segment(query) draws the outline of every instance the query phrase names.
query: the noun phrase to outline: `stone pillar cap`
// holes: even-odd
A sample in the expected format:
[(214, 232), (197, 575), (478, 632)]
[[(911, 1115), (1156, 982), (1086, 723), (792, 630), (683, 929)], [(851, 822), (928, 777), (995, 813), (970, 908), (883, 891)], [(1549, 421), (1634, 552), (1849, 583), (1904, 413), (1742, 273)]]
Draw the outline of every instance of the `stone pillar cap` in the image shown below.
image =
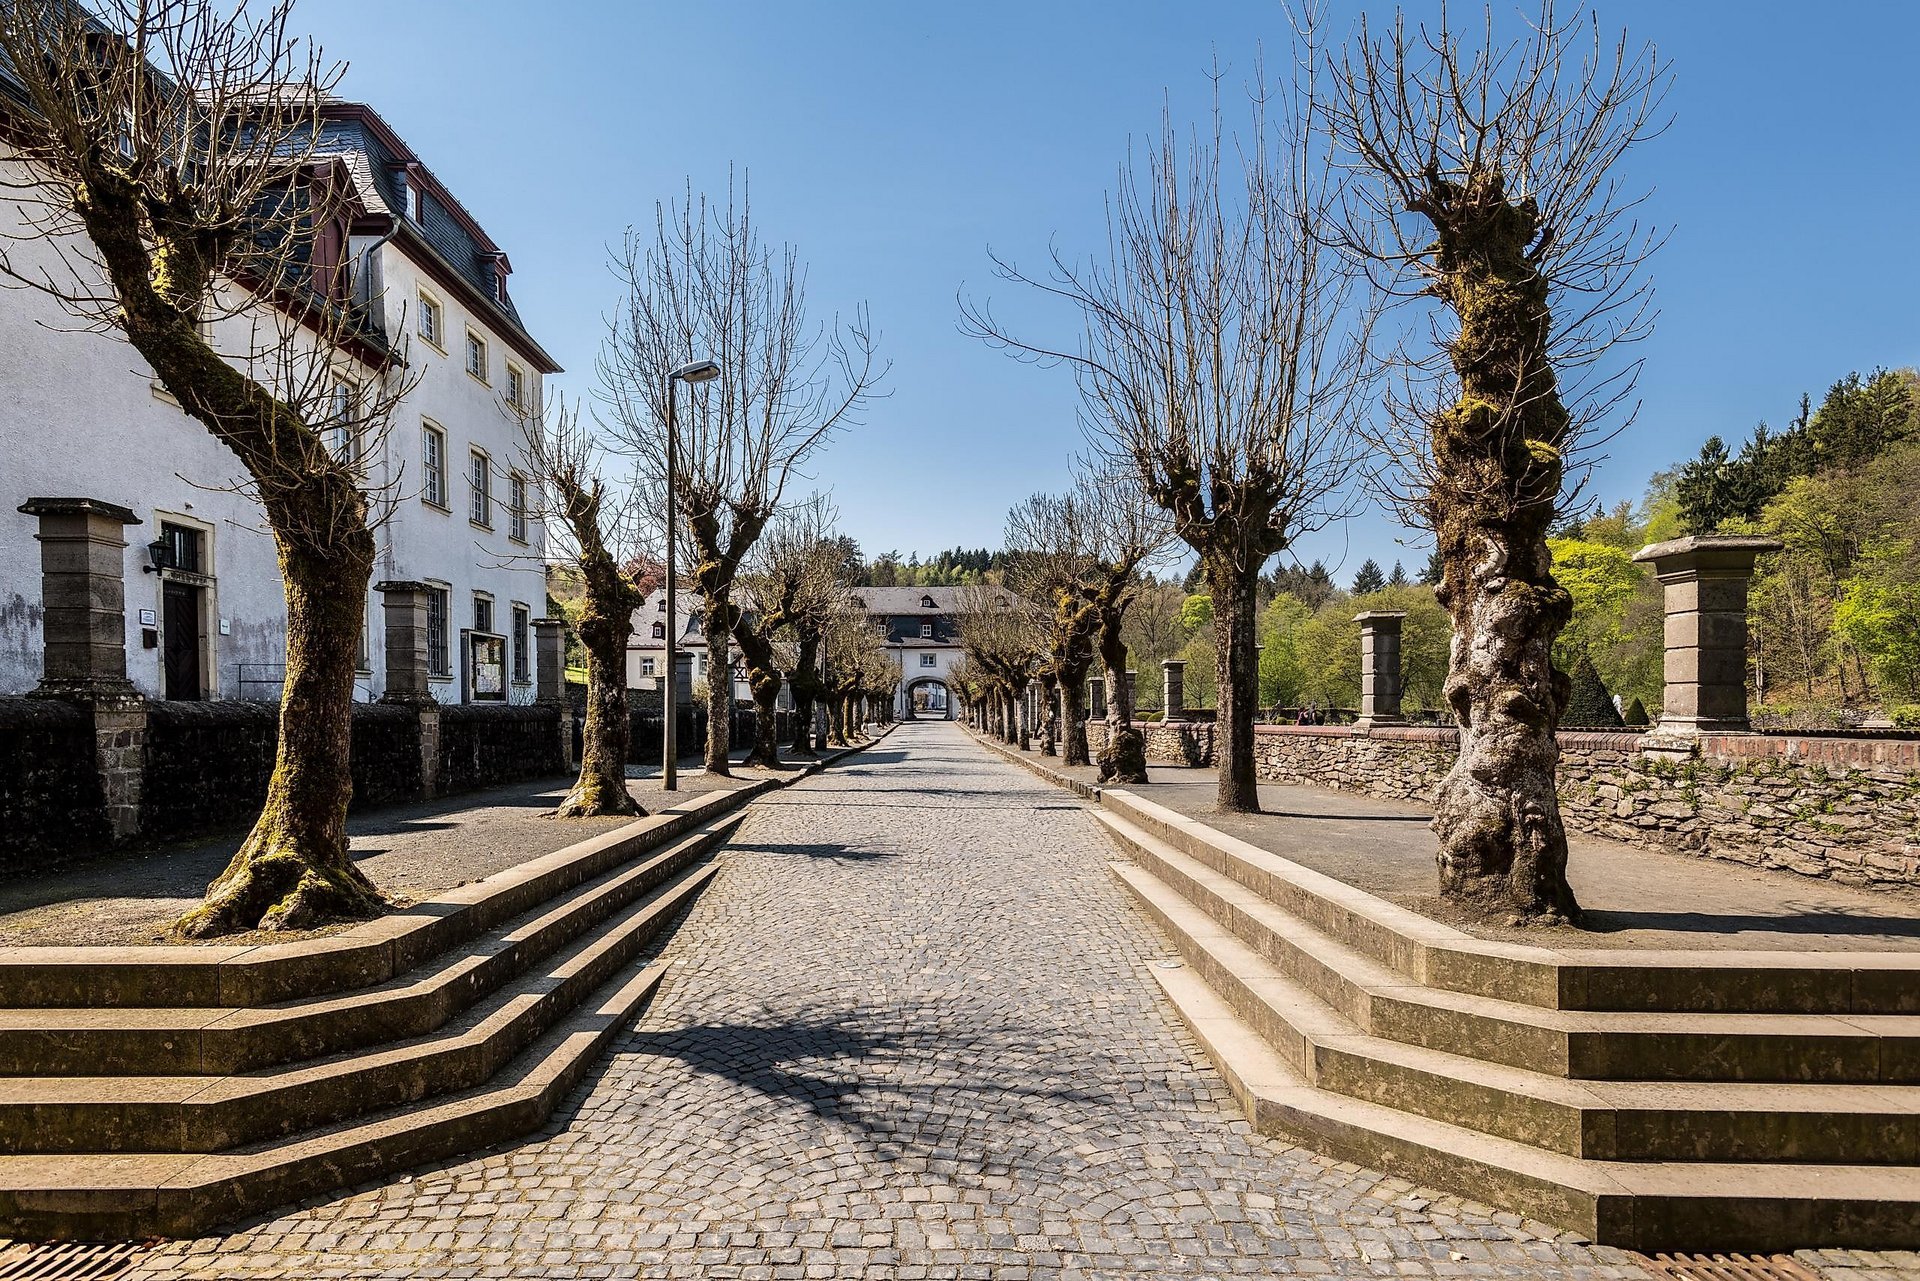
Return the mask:
[(1177, 666), (1184, 667), (1187, 661), (1183, 659), (1164, 659), (1160, 664), (1164, 667)]
[(1727, 564), (1750, 563), (1759, 554), (1781, 550), (1783, 545), (1779, 540), (1766, 536), (1744, 535), (1689, 535), (1646, 546), (1632, 556), (1632, 561), (1644, 563), (1690, 557)]
[(124, 506), (97, 499), (82, 497), (32, 497), (18, 507), (18, 511), (31, 515), (56, 514), (98, 514), (119, 520), (122, 524), (138, 524), (144, 521), (131, 510)]
[(1381, 620), (1398, 620), (1403, 619), (1407, 616), (1406, 611), (1384, 610), (1371, 610), (1361, 612), (1355, 616), (1353, 621), (1362, 622)]
[(408, 580), (388, 580), (374, 584), (374, 590), (385, 593), (391, 591), (425, 591), (428, 585), (424, 582)]
[[(535, 628), (544, 626), (557, 627), (564, 627), (566, 623), (565, 618), (555, 617), (540, 617), (532, 620), (532, 624)], [(644, 648), (642, 646), (629, 644), (629, 649), (635, 649)]]

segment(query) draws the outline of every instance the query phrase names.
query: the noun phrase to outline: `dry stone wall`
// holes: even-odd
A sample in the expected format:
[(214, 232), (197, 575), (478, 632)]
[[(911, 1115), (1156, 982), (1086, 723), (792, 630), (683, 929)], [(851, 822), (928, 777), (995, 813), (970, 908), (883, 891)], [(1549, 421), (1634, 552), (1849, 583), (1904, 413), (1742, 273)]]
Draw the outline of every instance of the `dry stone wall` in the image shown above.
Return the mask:
[[(1560, 793), (1565, 821), (1577, 831), (1643, 845), (1862, 884), (1920, 885), (1920, 739), (1842, 738), (1740, 734), (1703, 736), (1692, 749), (1672, 750), (1641, 734), (1568, 731), (1561, 733)], [(1382, 726), (1362, 735), (1347, 727), (1259, 726), (1255, 743), (1257, 770), (1263, 780), (1338, 789), (1388, 799), (1425, 802), (1458, 754), (1456, 730)], [(1213, 764), (1212, 725), (1200, 722), (1144, 725), (1150, 760), (1191, 765)], [(1104, 740), (1104, 724), (1089, 725), (1090, 748), (1097, 753)]]

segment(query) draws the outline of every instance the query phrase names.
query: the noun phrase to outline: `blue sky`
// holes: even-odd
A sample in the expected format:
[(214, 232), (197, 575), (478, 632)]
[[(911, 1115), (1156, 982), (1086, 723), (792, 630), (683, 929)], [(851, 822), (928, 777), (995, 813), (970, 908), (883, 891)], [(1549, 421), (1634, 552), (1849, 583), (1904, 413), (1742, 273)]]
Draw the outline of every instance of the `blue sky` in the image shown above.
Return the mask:
[[(1130, 137), (1154, 129), (1165, 94), (1180, 114), (1201, 106), (1210, 62), (1245, 70), (1262, 40), (1277, 53), (1287, 31), (1279, 0), (977, 0), (939, 5), (861, 0), (696, 0), (675, 4), (589, 0), (301, 0), (296, 21), (351, 67), (342, 92), (373, 102), (512, 256), (515, 297), (531, 329), (570, 371), (563, 384), (586, 390), (614, 289), (605, 247), (686, 186), (723, 188), (730, 164), (750, 173), (757, 219), (769, 236), (796, 243), (811, 268), (810, 300), (821, 316), (868, 302), (893, 365), (889, 396), (812, 465), (819, 484), (833, 487), (847, 528), (869, 552), (999, 544), (1005, 508), (1030, 492), (1063, 486), (1079, 438), (1070, 376), (1019, 365), (959, 333), (956, 293), (988, 294), (1006, 317), (1053, 318), (989, 276), (987, 248), (1035, 262), (1050, 241), (1089, 246), (1099, 233), (1102, 199)], [(1629, 159), (1630, 178), (1654, 189), (1650, 216), (1674, 232), (1652, 267), (1661, 315), (1644, 355), (1640, 421), (1611, 444), (1594, 489), (1606, 499), (1637, 496), (1648, 472), (1693, 453), (1710, 433), (1739, 438), (1761, 417), (1779, 424), (1848, 369), (1919, 363), (1920, 169), (1913, 161), (1920, 125), (1911, 90), (1920, 4), (1634, 0), (1600, 5), (1602, 23), (1654, 41), (1676, 68), (1672, 130)], [(1298, 548), (1302, 561), (1324, 556), (1344, 581), (1367, 555), (1417, 568), (1425, 552), (1397, 547), (1394, 523), (1371, 509)]]

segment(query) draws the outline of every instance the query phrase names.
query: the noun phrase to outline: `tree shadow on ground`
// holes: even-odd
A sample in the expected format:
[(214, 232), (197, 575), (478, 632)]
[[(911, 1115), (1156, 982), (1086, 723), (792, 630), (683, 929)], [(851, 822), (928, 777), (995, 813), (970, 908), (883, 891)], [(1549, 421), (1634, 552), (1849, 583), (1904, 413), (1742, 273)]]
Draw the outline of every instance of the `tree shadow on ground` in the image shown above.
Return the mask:
[(878, 848), (863, 849), (836, 843), (789, 843), (785, 844), (757, 843), (735, 844), (728, 845), (729, 852), (763, 854), (779, 856), (801, 857), (823, 861), (852, 863), (876, 861), (900, 857), (904, 851)]
[(1661, 911), (1585, 909), (1581, 928), (1600, 933), (1647, 930), (1724, 935), (1751, 933), (1823, 935), (1863, 937), (1920, 938), (1920, 920), (1896, 915), (1880, 915), (1869, 909), (1853, 912), (1835, 910), (1831, 905), (1782, 903), (1780, 913), (1717, 913), (1702, 911)]

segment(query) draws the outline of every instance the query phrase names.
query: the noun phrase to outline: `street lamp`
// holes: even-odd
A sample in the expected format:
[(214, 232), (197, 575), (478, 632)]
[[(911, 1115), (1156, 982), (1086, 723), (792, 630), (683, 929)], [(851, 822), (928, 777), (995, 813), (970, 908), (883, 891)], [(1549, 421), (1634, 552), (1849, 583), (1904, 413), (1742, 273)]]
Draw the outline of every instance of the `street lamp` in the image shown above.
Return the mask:
[(663, 679), (663, 749), (662, 786), (665, 791), (677, 790), (677, 619), (675, 558), (677, 458), (676, 399), (678, 382), (701, 383), (712, 379), (720, 373), (719, 364), (709, 358), (686, 363), (670, 371), (667, 379), (666, 448), (666, 533), (664, 585), (667, 620), (666, 664)]

